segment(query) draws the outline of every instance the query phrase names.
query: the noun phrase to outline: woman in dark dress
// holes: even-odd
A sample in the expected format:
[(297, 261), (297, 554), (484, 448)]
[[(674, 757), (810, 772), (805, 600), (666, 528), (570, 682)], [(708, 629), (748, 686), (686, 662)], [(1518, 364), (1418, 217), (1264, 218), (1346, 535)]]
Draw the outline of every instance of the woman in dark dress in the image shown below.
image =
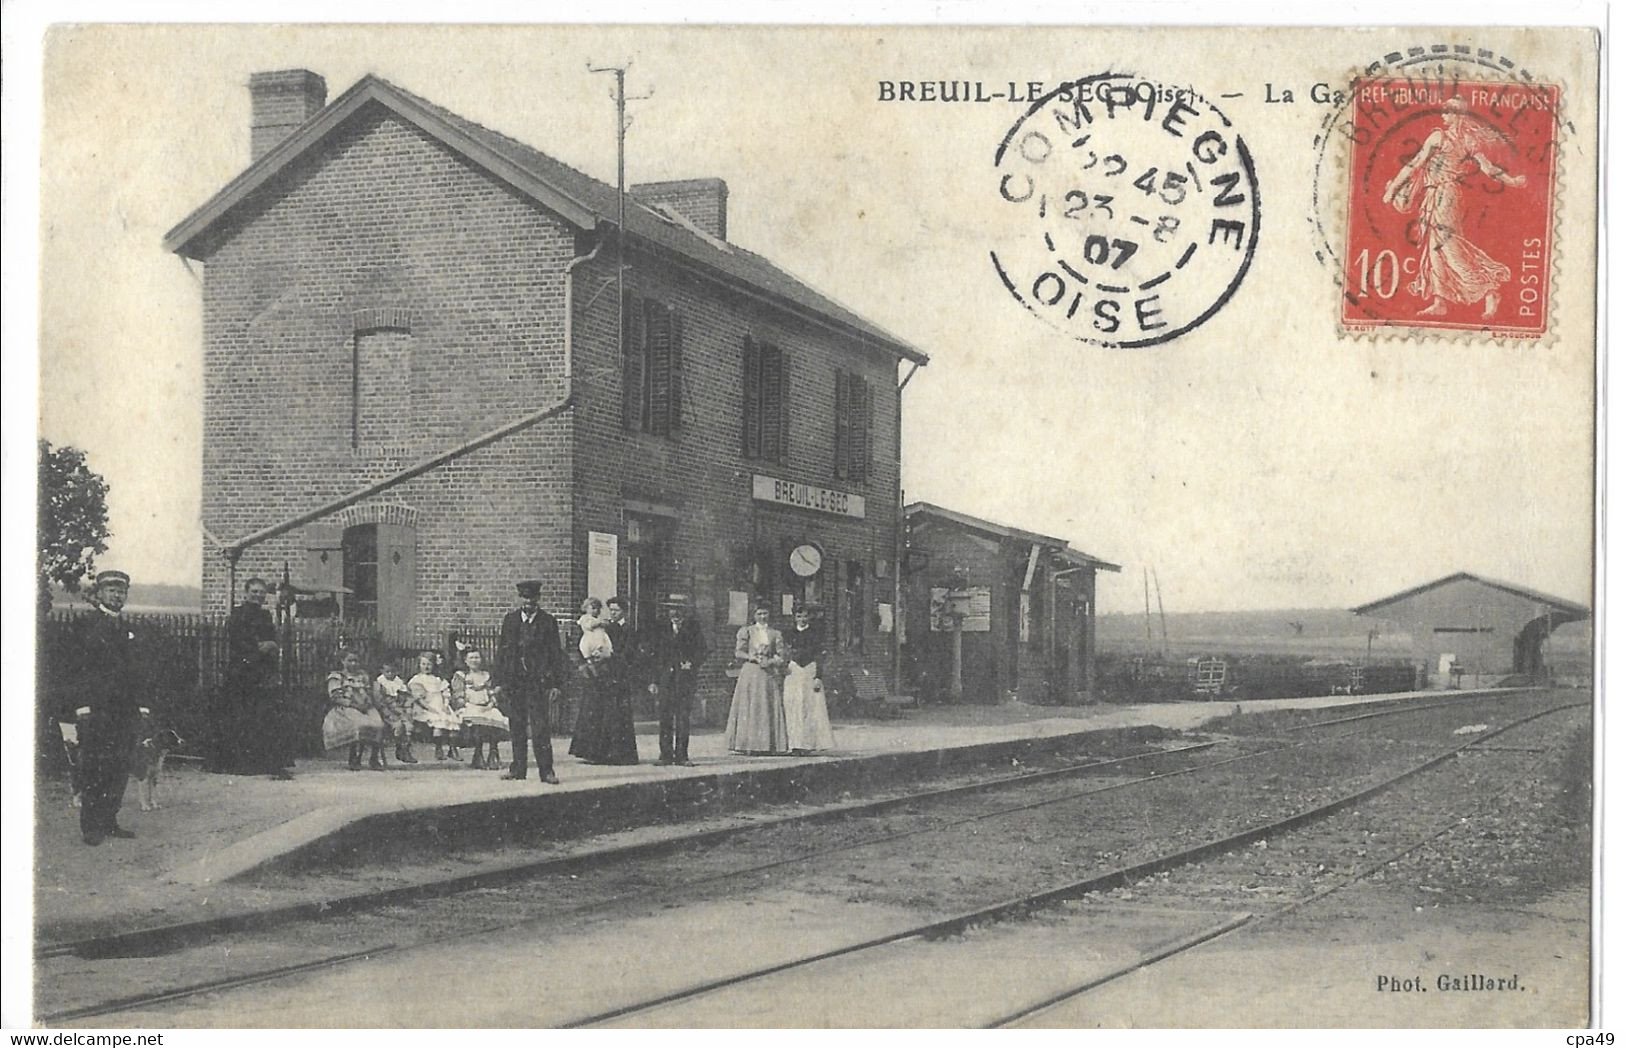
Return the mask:
[(623, 621), (624, 609), (619, 597), (606, 601), (602, 627), (609, 637), (611, 650), (607, 658), (582, 656), (579, 667), (579, 679), (583, 696), (582, 708), (568, 752), (585, 762), (610, 765), (634, 765), (639, 763), (631, 698), (631, 680), (635, 664), (634, 641)]
[(788, 654), (783, 694), (788, 739), (790, 751), (797, 754), (833, 749), (834, 741), (820, 676), (826, 655), (822, 628), (814, 624), (809, 609), (799, 607), (794, 615), (795, 627), (784, 634)]

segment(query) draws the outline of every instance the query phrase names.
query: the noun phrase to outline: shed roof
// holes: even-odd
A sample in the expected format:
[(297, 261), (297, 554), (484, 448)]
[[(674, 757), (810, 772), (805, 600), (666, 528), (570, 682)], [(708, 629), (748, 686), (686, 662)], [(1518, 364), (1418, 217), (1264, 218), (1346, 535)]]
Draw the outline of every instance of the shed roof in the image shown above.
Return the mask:
[(1116, 572), (1121, 570), (1120, 566), (1092, 556), (1082, 551), (1071, 548), (1067, 540), (998, 523), (926, 502), (920, 501), (904, 507), (905, 518), (912, 520), (921, 516), (933, 517), (993, 536), (1053, 547), (1058, 555), (1077, 566)]
[(1555, 611), (1578, 619), (1589, 618), (1590, 610), (1583, 605), (1520, 585), (1468, 572), (1458, 572), (1351, 609), (1355, 614), (1367, 614), (1430, 590), (1460, 581), (1471, 581), (1527, 599), (1533, 602), (1548, 605)]
[[(277, 175), (310, 151), (319, 149), (342, 123), (369, 104), (381, 105), (580, 229), (615, 228), (618, 190), (514, 139), (465, 118), (375, 75), (368, 74), (249, 167), (164, 236), (164, 249), (189, 257), (200, 257), (208, 235), (260, 190), (274, 183)], [(792, 312), (810, 313), (851, 337), (920, 364), (928, 363), (929, 356), (814, 289), (761, 256), (728, 242), (717, 241), (627, 195), (626, 229), (629, 239), (661, 256), (737, 288), (751, 291)]]

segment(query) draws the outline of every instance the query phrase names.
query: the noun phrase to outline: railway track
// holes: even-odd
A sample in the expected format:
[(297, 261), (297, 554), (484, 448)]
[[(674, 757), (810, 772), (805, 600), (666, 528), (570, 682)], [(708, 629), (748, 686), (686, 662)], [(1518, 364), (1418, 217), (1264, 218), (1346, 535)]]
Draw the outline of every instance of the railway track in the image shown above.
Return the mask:
[[(753, 832), (839, 818), (854, 819), (899, 809), (961, 801), (978, 795), (1033, 788), (1081, 774), (1120, 771), (1138, 763), (1205, 752), (1218, 744), (1204, 743), (1170, 750), (1147, 751), (1125, 757), (845, 805), (640, 845), (615, 847), (395, 890), (390, 899), (357, 899), (356, 908), (432, 898), (447, 891), (464, 891), (555, 874), (603, 868), (684, 848), (713, 846)], [(655, 889), (610, 895), (576, 908), (534, 918), (538, 923), (557, 919), (563, 913), (599, 912), (636, 903), (647, 904), (676, 895), (691, 897), (693, 889), (855, 850), (898, 842), (924, 833), (949, 832), (972, 824), (1113, 791), (1122, 791), (1267, 758), (1287, 750), (1345, 739), (1360, 731), (1279, 744), (1253, 752), (1202, 762), (957, 817), (931, 820), (900, 831), (866, 835), (833, 846), (726, 868)], [(59, 1008), (41, 1015), (43, 1021), (60, 1023), (155, 1006), (238, 987), (274, 981), (445, 941), (439, 936), (416, 944), (385, 940), (367, 948), (216, 977), (190, 984)], [(1037, 892), (828, 954), (832, 957), (896, 940), (994, 920), (1071, 896), (1082, 884), (1136, 876), (1134, 871), (1155, 866), (1142, 863), (1046, 892)], [(151, 947), (189, 937), (216, 936), (252, 925), (249, 918), (227, 918), (188, 928), (150, 929), (134, 935), (147, 937), (143, 945), (128, 934), (59, 946), (50, 956), (101, 956), (137, 945)], [(1378, 711), (1293, 726), (1294, 733), (1408, 716), (1432, 710), (1497, 701), (1508, 696), (1481, 697)], [(1380, 789), (1439, 762), (1472, 743), (1467, 742), (1375, 788)], [(1203, 849), (1187, 849), (1156, 861), (1177, 864), (1195, 861)], [(459, 935), (475, 939), (495, 929), (493, 925), (464, 930)], [(588, 1016), (565, 1025), (592, 1025), (607, 1016)], [(1264, 833), (1283, 832), (1284, 822), (1262, 828)], [(824, 954), (795, 964), (816, 963)]]
[[(881, 935), (739, 973), (700, 982), (653, 997), (570, 1019), (560, 1025), (566, 1029), (602, 1026), (633, 1017), (645, 1018), (664, 1008), (840, 958), (849, 958), (910, 940), (940, 939), (996, 922), (1018, 918), (1057, 903), (1129, 885), (1155, 875), (1268, 840), (1339, 813), (1442, 764), (1485, 741), (1562, 710), (1588, 707), (1585, 703), (1550, 707), (1465, 741), (1377, 783), (1303, 812), (1149, 860)], [(1013, 1025), (1104, 984), (1221, 938), (1260, 918), (1252, 913), (1237, 913), (1212, 926), (1200, 929), (1126, 965), (986, 1022), (989, 1028)], [(1423, 846), (1452, 829), (1452, 823), (1367, 867), (1362, 873), (1312, 897), (1283, 907), (1268, 916), (1279, 916), (1330, 895)]]
[[(1065, 1007), (1076, 1008), (1083, 998), (1129, 975), (1146, 970), (1192, 953), (1235, 934), (1249, 932), (1325, 901), (1454, 834), (1461, 832), (1492, 806), (1482, 802), (1466, 813), (1453, 812), (1435, 821), (1429, 829), (1384, 852), (1380, 858), (1365, 863), (1331, 883), (1275, 907), (1235, 913), (1219, 923), (1194, 930), (1124, 963), (1001, 1013), (983, 1023), (983, 1028), (1021, 1028)], [(1550, 752), (1549, 746), (1486, 746), (1487, 739), (1519, 728), (1544, 715), (1578, 707), (1562, 706), (1501, 728), (1461, 747), (1460, 752), (1513, 753), (1539, 756)], [(1323, 846), (1326, 842), (1311, 842), (1311, 847)], [(1525, 770), (1533, 764), (1532, 760), (1524, 763)]]

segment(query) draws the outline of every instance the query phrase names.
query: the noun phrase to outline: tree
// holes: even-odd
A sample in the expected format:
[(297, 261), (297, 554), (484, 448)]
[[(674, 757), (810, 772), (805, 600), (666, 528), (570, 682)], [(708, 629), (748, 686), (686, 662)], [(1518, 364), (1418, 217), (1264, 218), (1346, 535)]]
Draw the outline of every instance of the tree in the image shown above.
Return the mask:
[(107, 485), (103, 477), (87, 468), (85, 453), (69, 445), (53, 449), (49, 441), (39, 439), (38, 542), (38, 599), (42, 611), (51, 607), (51, 583), (58, 583), (70, 592), (78, 592), (82, 584), (95, 570), (95, 556), (106, 551), (108, 538)]

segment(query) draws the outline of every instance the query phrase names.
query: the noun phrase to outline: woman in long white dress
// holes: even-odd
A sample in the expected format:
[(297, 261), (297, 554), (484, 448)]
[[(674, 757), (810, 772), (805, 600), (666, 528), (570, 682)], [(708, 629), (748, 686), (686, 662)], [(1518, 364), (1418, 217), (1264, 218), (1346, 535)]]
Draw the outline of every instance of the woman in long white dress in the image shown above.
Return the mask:
[(729, 751), (755, 755), (780, 755), (789, 753), (781, 680), (785, 659), (784, 636), (769, 624), (769, 610), (764, 606), (755, 610), (753, 623), (740, 629), (736, 636), (735, 657), (742, 661), (725, 733), (725, 743)]
[(820, 667), (825, 657), (822, 629), (813, 624), (810, 611), (799, 607), (795, 614), (795, 627), (786, 633), (787, 663), (783, 694), (789, 748), (794, 754), (833, 749), (834, 740), (820, 675)]

